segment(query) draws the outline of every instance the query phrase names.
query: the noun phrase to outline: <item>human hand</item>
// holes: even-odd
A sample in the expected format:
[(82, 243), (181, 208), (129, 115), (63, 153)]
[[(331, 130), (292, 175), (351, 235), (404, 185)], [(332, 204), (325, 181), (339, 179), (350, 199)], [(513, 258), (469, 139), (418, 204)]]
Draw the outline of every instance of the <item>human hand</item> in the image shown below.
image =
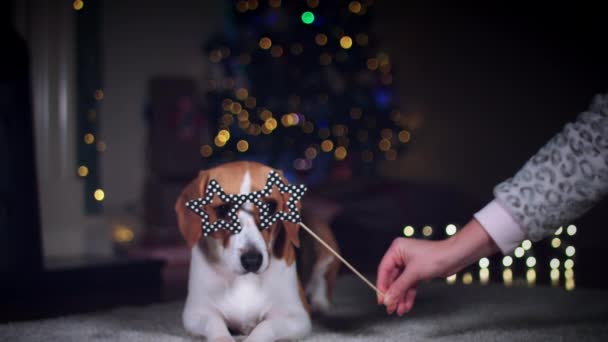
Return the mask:
[(433, 241), (403, 238), (395, 239), (385, 254), (378, 268), (377, 287), (379, 291), (385, 293), (384, 297), (378, 293), (378, 304), (385, 304), (388, 314), (396, 313), (401, 316), (412, 309), (415, 300), (417, 284), (421, 281), (439, 277), (445, 277), (455, 273), (482, 257), (490, 255), (498, 251), (499, 249), (480, 224), (475, 219), (466, 224), (457, 234), (445, 240)]

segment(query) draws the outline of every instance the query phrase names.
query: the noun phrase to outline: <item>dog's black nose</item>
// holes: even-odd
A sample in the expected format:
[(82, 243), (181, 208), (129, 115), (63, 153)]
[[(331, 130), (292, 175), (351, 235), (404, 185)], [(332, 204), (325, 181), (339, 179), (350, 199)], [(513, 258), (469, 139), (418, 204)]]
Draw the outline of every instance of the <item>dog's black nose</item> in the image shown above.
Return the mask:
[(256, 272), (260, 267), (262, 263), (263, 259), (263, 258), (262, 254), (256, 251), (249, 251), (241, 255), (241, 262), (244, 269), (248, 272)]

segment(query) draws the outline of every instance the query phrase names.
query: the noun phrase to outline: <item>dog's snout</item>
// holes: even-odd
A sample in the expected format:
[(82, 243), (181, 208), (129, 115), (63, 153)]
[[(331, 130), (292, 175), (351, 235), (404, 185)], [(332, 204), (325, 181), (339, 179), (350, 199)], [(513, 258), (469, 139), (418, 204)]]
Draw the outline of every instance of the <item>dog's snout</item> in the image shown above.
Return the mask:
[(246, 272), (254, 272), (258, 271), (263, 262), (263, 258), (262, 254), (255, 250), (251, 250), (246, 252), (241, 255), (241, 263)]

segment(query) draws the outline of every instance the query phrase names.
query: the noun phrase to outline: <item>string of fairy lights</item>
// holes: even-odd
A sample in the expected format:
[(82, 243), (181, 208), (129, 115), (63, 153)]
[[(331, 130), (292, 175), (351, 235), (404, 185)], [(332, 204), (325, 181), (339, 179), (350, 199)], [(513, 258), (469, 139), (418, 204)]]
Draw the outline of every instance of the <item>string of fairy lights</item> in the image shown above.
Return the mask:
[[(530, 240), (525, 240), (511, 253), (500, 258), (481, 258), (475, 266), (470, 266), (460, 273), (454, 274), (446, 278), (447, 284), (457, 284), (459, 277), (463, 284), (468, 285), (473, 283), (477, 280), (480, 285), (487, 285), (491, 280), (490, 267), (496, 267), (503, 284), (508, 287), (515, 286), (535, 286), (537, 282), (537, 275), (539, 269), (548, 270), (548, 279), (544, 279), (554, 287), (559, 287), (563, 286), (567, 291), (575, 290), (575, 275), (574, 270), (576, 250), (574, 243), (574, 238), (577, 233), (577, 228), (574, 224), (557, 228), (553, 237), (533, 244)], [(445, 235), (436, 231), (429, 225), (424, 226), (418, 233), (413, 226), (408, 225), (403, 228), (403, 235), (410, 238), (415, 237), (425, 239), (433, 239), (437, 237), (454, 235), (458, 230), (457, 226), (449, 223), (445, 228)], [(535, 247), (548, 247), (549, 253), (545, 253), (546, 259), (541, 260), (535, 251)]]
[[(218, 121), (218, 127), (212, 142), (201, 146), (200, 153), (202, 157), (209, 158), (219, 152), (226, 157), (233, 157), (232, 151), (227, 147), (234, 147), (237, 152), (244, 153), (250, 150), (252, 142), (246, 135), (254, 137), (262, 135), (271, 135), (279, 130), (299, 128), (305, 135), (316, 135), (317, 140), (303, 147), (301, 158), (296, 159), (293, 165), (305, 165), (316, 158), (322, 153), (332, 153), (335, 160), (343, 160), (352, 152), (353, 139), (361, 143), (371, 143), (369, 148), (363, 148), (357, 152), (360, 159), (365, 162), (372, 162), (379, 153), (384, 155), (385, 160), (392, 161), (397, 160), (399, 147), (410, 142), (413, 118), (403, 114), (399, 109), (393, 109), (388, 115), (395, 128), (378, 127), (375, 118), (364, 113), (364, 109), (358, 106), (351, 106), (348, 116), (352, 122), (366, 122), (366, 128), (359, 127), (356, 132), (348, 125), (341, 123), (334, 124), (330, 127), (321, 127), (310, 117), (300, 110), (275, 113), (266, 105), (260, 103), (250, 89), (244, 86), (238, 86), (233, 76), (222, 79), (209, 79), (206, 86), (210, 90), (221, 90), (230, 92), (233, 96), (224, 97), (221, 104), (222, 112)], [(356, 46), (363, 47), (369, 45), (369, 36), (366, 32), (345, 33), (343, 29), (335, 28), (333, 32), (318, 32), (309, 38), (319, 47), (325, 47), (335, 43), (339, 49), (335, 52), (321, 51), (318, 56), (319, 66), (327, 66), (333, 63), (338, 63), (349, 57), (346, 52)], [(236, 61), (245, 67), (252, 63), (252, 53), (264, 52), (277, 59), (289, 54), (299, 56), (304, 52), (304, 41), (296, 41), (288, 44), (273, 41), (274, 38), (262, 33), (257, 39), (257, 51), (242, 51)], [(381, 85), (390, 85), (393, 80), (391, 72), (392, 67), (389, 56), (383, 52), (377, 52), (373, 56), (364, 59), (361, 68), (378, 73)], [(210, 50), (207, 57), (210, 63), (217, 64), (234, 57), (230, 48), (226, 46), (220, 46)], [(314, 25), (316, 20), (315, 10), (319, 5), (319, 0), (307, 0), (308, 10), (302, 11), (299, 19), (303, 25)], [(363, 16), (373, 1), (348, 1), (347, 9), (353, 15)], [(241, 0), (235, 3), (236, 11), (241, 14), (259, 9), (260, 2), (256, 0)], [(294, 93), (288, 98), (289, 107), (298, 108), (303, 98)], [(272, 8), (281, 8), (281, 0), (269, 0), (268, 5)], [(319, 103), (328, 103), (328, 94), (320, 94), (318, 99)], [(243, 134), (235, 134), (235, 130), (240, 130)]]

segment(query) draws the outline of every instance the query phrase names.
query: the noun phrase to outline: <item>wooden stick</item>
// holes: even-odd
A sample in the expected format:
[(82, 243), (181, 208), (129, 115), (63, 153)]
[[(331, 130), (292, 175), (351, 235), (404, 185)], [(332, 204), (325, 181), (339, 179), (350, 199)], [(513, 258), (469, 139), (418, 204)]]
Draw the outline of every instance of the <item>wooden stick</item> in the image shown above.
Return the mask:
[(298, 224), (311, 235), (320, 243), (326, 248), (343, 263), (371, 288), (376, 292), (384, 297), (384, 293), (380, 291), (366, 278), (359, 272), (348, 262), (328, 245), (327, 243), (314, 233), (311, 229), (301, 222)]

